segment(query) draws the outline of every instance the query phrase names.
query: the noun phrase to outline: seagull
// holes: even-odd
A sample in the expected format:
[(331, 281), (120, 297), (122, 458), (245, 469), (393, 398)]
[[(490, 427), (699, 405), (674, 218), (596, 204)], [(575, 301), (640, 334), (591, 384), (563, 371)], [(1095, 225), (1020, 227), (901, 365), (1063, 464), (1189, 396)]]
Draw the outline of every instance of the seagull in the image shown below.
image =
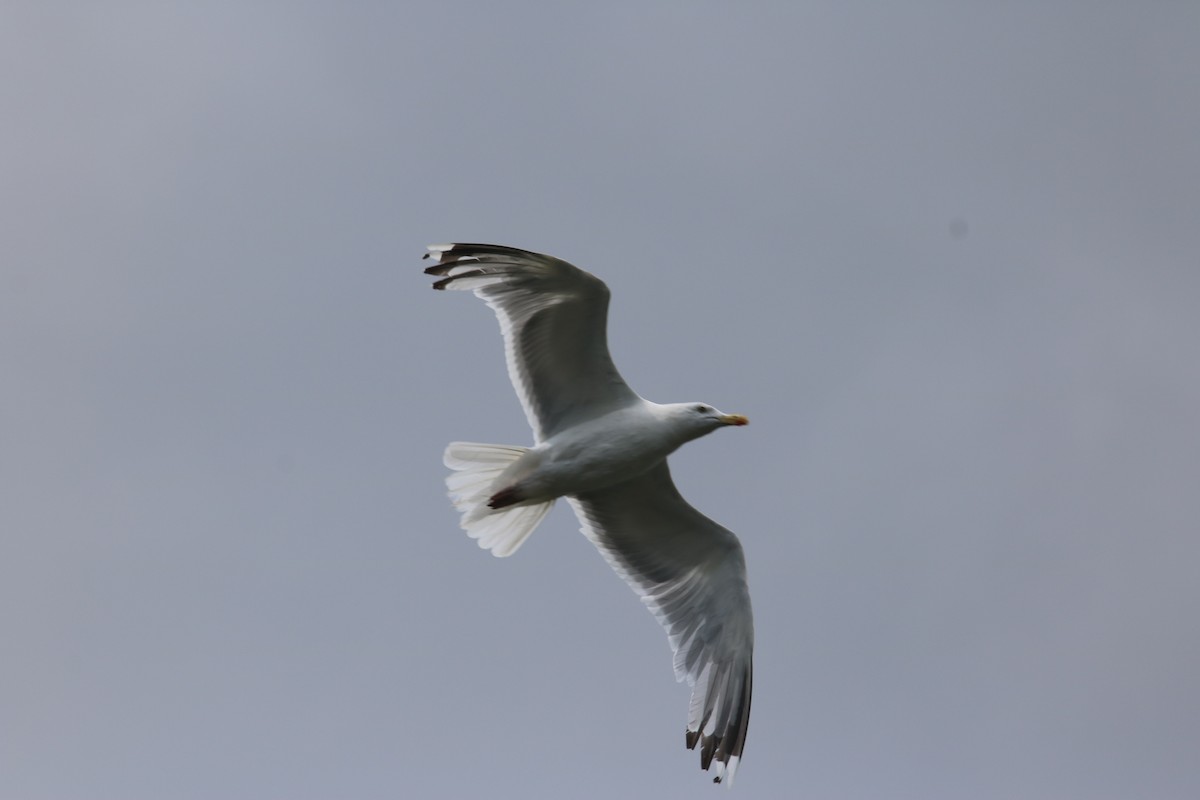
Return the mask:
[(742, 545), (734, 534), (693, 508), (674, 486), (666, 458), (685, 443), (723, 427), (747, 425), (745, 416), (722, 413), (706, 402), (659, 404), (643, 399), (627, 385), (612, 362), (605, 337), (610, 290), (600, 279), (558, 258), (500, 245), (455, 243), (430, 246), (424, 258), (436, 260), (425, 272), (438, 277), (433, 289), (471, 290), (496, 312), (504, 341), (508, 372), (534, 434), (533, 447), (454, 442), (444, 451), (449, 495), (469, 536), (498, 558), (516, 552), (561, 496), (574, 508), (585, 535), (664, 626), (673, 652), (675, 677), (693, 687), (684, 742), (688, 749), (700, 748), (701, 769), (730, 784), (743, 753), (751, 707), (753, 623)]

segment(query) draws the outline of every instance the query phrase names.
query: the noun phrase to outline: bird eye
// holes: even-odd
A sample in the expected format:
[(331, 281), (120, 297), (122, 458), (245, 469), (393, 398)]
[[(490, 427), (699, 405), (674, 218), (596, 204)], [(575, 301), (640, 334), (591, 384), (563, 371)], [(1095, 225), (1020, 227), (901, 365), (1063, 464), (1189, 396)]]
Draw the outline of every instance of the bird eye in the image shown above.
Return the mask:
[(702, 405), (697, 405), (695, 408), (696, 411), (700, 413), (705, 414), (709, 413), (711, 410), (708, 406)]

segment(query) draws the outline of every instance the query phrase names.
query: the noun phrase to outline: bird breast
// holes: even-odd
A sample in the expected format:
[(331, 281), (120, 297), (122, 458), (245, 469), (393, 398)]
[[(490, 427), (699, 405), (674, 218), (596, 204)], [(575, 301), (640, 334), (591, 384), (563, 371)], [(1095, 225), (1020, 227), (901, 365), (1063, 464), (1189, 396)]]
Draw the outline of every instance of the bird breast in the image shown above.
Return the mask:
[(559, 433), (538, 446), (538, 465), (524, 482), (538, 495), (555, 496), (576, 495), (605, 488), (637, 476), (659, 463), (681, 444), (662, 421), (637, 405), (573, 427)]

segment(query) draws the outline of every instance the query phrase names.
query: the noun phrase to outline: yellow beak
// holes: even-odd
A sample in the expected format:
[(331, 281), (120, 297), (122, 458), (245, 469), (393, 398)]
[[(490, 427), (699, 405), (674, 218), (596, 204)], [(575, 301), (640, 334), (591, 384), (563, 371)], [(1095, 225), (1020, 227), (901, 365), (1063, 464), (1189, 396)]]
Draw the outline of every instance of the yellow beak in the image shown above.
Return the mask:
[(726, 414), (719, 418), (722, 423), (727, 425), (742, 426), (746, 425), (750, 422), (746, 416), (734, 414)]

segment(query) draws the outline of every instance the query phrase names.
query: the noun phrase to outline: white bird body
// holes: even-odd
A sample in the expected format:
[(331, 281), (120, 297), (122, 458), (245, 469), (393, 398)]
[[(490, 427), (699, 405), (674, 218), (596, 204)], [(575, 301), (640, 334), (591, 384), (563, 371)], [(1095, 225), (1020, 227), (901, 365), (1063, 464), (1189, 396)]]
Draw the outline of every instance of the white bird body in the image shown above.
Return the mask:
[(728, 417), (700, 403), (658, 404), (639, 398), (634, 402), (594, 419), (563, 430), (528, 450), (500, 475), (493, 486), (498, 492), (510, 486), (525, 504), (539, 503), (565, 496), (579, 495), (607, 488), (640, 475), (661, 462), (685, 443), (729, 423), (720, 420)]
[(683, 444), (722, 427), (746, 425), (746, 417), (722, 413), (703, 403), (658, 404), (645, 400), (628, 387), (611, 361), (606, 342), (608, 289), (599, 279), (557, 258), (498, 245), (452, 244), (428, 248), (439, 262), (425, 271), (440, 277), (433, 288), (472, 290), (496, 311), (504, 341), (509, 374), (535, 436), (533, 447), (453, 442), (444, 453), (449, 494), (469, 535), (498, 557), (515, 554), (560, 496), (568, 499), (582, 525), (581, 530), (666, 628), (677, 678), (693, 686), (685, 738), (689, 750), (699, 745), (702, 769), (715, 771), (714, 780), (732, 779), (743, 752), (750, 711), (752, 676), (753, 622), (742, 548), (736, 536), (686, 503), (671, 479), (666, 458)]

